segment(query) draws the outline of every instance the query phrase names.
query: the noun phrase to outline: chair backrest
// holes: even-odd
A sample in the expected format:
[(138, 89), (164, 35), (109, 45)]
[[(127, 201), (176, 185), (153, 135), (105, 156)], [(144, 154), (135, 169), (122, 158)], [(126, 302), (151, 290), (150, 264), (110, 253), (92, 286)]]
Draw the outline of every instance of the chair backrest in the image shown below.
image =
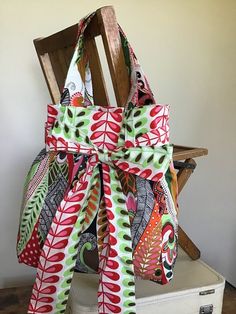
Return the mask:
[[(95, 37), (101, 35), (105, 51), (117, 103), (118, 107), (126, 103), (129, 93), (130, 85), (127, 68), (126, 67), (118, 27), (114, 10), (110, 5), (97, 10), (91, 22), (85, 32), (85, 44), (88, 55), (92, 78), (94, 97), (94, 101), (96, 105), (110, 104), (105, 83), (102, 69), (96, 44)], [(53, 103), (58, 103), (60, 99), (60, 95), (65, 81), (66, 76), (73, 53), (77, 38), (78, 29), (78, 25), (76, 24), (48, 37), (35, 39), (34, 43)]]

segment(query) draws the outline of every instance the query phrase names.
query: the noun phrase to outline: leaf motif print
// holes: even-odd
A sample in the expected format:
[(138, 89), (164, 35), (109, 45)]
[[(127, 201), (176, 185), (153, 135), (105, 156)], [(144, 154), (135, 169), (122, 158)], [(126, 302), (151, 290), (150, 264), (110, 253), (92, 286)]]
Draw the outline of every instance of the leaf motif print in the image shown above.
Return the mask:
[(69, 185), (68, 179), (69, 173), (69, 156), (64, 153), (57, 153), (59, 154), (49, 153), (50, 161), (48, 175), (48, 190), (40, 213), (39, 220), (39, 230), (42, 238), (45, 239), (50, 228), (51, 223), (57, 209), (64, 196), (65, 192)]
[(99, 112), (96, 112), (93, 116), (94, 123), (91, 128), (92, 134), (90, 138), (93, 144), (102, 149), (114, 150), (117, 145), (119, 134), (121, 128), (122, 116), (122, 110), (118, 108), (118, 109), (112, 111), (107, 110)]
[[(66, 249), (66, 256), (64, 262), (64, 267), (61, 274), (63, 278), (58, 289), (58, 295), (57, 302), (54, 308), (65, 311), (66, 304), (66, 300), (68, 299), (69, 292), (72, 279), (74, 268), (76, 266), (76, 262), (78, 253), (78, 246), (80, 242), (80, 238), (83, 231), (86, 226), (85, 218), (87, 205), (88, 205), (89, 193), (91, 193), (99, 178), (99, 172), (98, 167), (90, 166), (92, 165), (91, 160), (88, 160), (85, 173), (81, 174), (81, 176), (78, 180), (78, 184), (74, 191), (75, 192), (79, 190), (84, 191), (84, 197), (80, 204), (81, 208), (78, 214), (78, 218), (75, 224), (69, 239), (69, 243)], [(96, 242), (93, 243), (96, 244)]]
[(103, 148), (102, 147), (104, 144), (105, 143), (107, 149), (114, 149), (116, 146), (110, 143), (106, 142), (105, 141), (104, 143), (106, 136), (108, 141), (109, 139), (113, 142), (116, 143), (118, 139), (118, 135), (113, 133), (114, 132), (106, 131), (100, 132), (100, 131), (98, 132), (94, 132), (90, 138), (92, 140), (97, 140), (95, 139), (103, 137), (102, 141), (97, 141), (96, 143), (99, 148)]
[[(108, 121), (108, 125), (112, 131), (117, 132), (115, 133), (119, 133), (120, 129), (120, 126), (115, 123)], [(112, 113), (111, 114), (112, 116)]]
[(167, 127), (169, 122), (169, 106), (155, 106), (150, 112), (150, 116), (154, 118), (150, 124), (151, 129), (155, 129), (159, 127)]
[(26, 204), (30, 199), (35, 192), (37, 188), (39, 183), (47, 172), (49, 161), (49, 157), (46, 152), (44, 148), (37, 156), (34, 161), (27, 175), (24, 186), (24, 201), (22, 205), (22, 210), (26, 205)]
[(134, 174), (123, 171), (121, 169), (117, 168), (117, 172), (119, 179), (121, 183), (123, 193), (126, 200), (126, 205), (129, 213), (130, 223), (132, 224), (134, 217), (136, 213), (137, 208), (136, 183), (136, 178)]
[(155, 271), (159, 262), (159, 259), (161, 255), (161, 250), (162, 238), (161, 234), (162, 230), (162, 222), (161, 217), (163, 216), (158, 213), (159, 211), (158, 204), (156, 203), (152, 213), (150, 221), (142, 235), (136, 248), (134, 252), (134, 267), (136, 275), (144, 278), (155, 279)]
[(154, 205), (154, 194), (151, 188), (149, 181), (144, 179), (137, 176), (136, 178), (137, 192), (137, 211), (132, 224), (131, 227), (131, 231), (133, 242), (133, 248), (135, 249), (144, 231), (150, 220), (151, 215)]
[[(33, 288), (33, 293), (29, 307), (29, 314), (32, 308), (32, 313), (37, 313), (39, 300), (42, 298), (42, 294), (53, 294), (55, 299), (55, 293), (58, 287), (60, 279), (59, 273), (63, 270), (65, 254), (67, 249), (67, 241), (72, 233), (75, 222), (81, 209), (81, 203), (77, 203), (77, 199), (82, 200), (80, 195), (85, 195), (88, 183), (82, 181), (77, 183), (78, 189), (74, 191), (70, 190), (61, 203), (54, 218), (46, 240), (39, 260), (37, 278)], [(46, 279), (54, 274), (58, 274), (58, 278), (54, 277), (55, 279), (53, 285)], [(78, 212), (70, 211), (65, 210), (71, 207), (76, 206)], [(54, 303), (48, 310), (48, 312), (53, 311)], [(64, 224), (66, 223), (66, 229)]]
[(88, 202), (86, 208), (85, 222), (84, 223), (83, 231), (86, 231), (89, 227), (95, 218), (96, 215), (98, 211), (99, 204), (101, 192), (100, 190), (101, 186), (101, 182), (99, 177), (97, 176), (98, 177), (93, 180), (96, 180), (96, 185), (95, 183), (92, 187), (90, 194), (88, 197)]
[(119, 179), (121, 183), (123, 192), (126, 196), (127, 195), (129, 191), (130, 192), (134, 193), (136, 190), (135, 175), (131, 173), (126, 172), (118, 168), (117, 167), (117, 171), (119, 178)]
[[(26, 244), (30, 238), (40, 214), (41, 209), (48, 189), (48, 158), (41, 161), (38, 166), (37, 171), (33, 170), (34, 171), (34, 175), (28, 183), (28, 191), (31, 195), (24, 205), (24, 209), (22, 213), (21, 222), (19, 230), (19, 239), (17, 245), (17, 251), (19, 255), (25, 247)], [(38, 184), (35, 188), (34, 185), (37, 178), (38, 180)], [(41, 167), (43, 163), (44, 167)], [(29, 191), (32, 189), (32, 192)]]
[(142, 134), (138, 137), (136, 138), (135, 142), (136, 146), (151, 146), (153, 145), (158, 146), (162, 146), (164, 142), (165, 143), (169, 141), (169, 132), (167, 128), (165, 127), (159, 127), (161, 128), (157, 128), (149, 132)]
[(104, 242), (104, 240), (108, 234), (108, 230), (107, 228), (108, 222), (106, 214), (106, 209), (104, 201), (104, 197), (102, 197), (99, 207), (98, 213), (97, 224), (97, 237), (98, 251), (100, 255), (101, 253), (103, 248)]
[(134, 286), (134, 277), (132, 261), (131, 236), (128, 212), (125, 206), (125, 200), (121, 192), (121, 185), (117, 173), (115, 169), (105, 164), (102, 164), (104, 176), (104, 184), (106, 187), (105, 199), (107, 221), (108, 219), (107, 227), (108, 233), (103, 241), (103, 246), (99, 258), (99, 274), (98, 305), (99, 313), (135, 313)]

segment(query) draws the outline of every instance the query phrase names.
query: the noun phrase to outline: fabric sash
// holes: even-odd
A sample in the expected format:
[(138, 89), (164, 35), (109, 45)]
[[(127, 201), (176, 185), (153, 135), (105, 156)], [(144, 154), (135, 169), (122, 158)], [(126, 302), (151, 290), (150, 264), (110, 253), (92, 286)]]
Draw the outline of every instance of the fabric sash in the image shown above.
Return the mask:
[[(98, 307), (99, 313), (135, 313), (135, 293), (131, 235), (129, 216), (116, 170), (122, 162), (128, 163), (130, 170), (134, 165), (139, 169), (138, 176), (150, 178), (154, 181), (161, 180), (169, 165), (172, 157), (172, 146), (167, 145), (162, 147), (148, 147), (120, 148), (111, 153), (91, 147), (85, 171), (77, 180), (73, 188), (68, 192), (56, 213), (41, 254), (38, 269), (28, 313), (61, 313), (65, 310), (77, 254), (77, 249), (80, 236), (88, 227), (96, 215), (106, 217), (106, 230), (104, 234), (98, 232), (98, 243), (102, 243), (99, 256), (99, 272)], [(101, 178), (103, 181), (105, 210), (100, 208), (89, 216), (86, 210), (88, 205), (89, 193)], [(102, 175), (99, 173), (98, 164), (102, 164)], [(155, 177), (148, 173), (153, 173), (156, 168)], [(147, 166), (147, 159), (150, 161)], [(101, 224), (98, 228), (102, 228)]]

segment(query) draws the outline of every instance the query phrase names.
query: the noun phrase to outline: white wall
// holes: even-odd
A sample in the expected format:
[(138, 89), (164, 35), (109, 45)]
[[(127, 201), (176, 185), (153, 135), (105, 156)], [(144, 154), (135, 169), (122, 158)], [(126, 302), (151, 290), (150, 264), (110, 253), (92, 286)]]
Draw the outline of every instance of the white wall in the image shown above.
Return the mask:
[(50, 99), (32, 42), (34, 38), (51, 34), (75, 23), (86, 14), (101, 6), (111, 4), (115, 6), (118, 20), (125, 30), (148, 77), (159, 102), (171, 104), (172, 138), (174, 143), (207, 147), (209, 151), (209, 156), (198, 159), (198, 167), (180, 197), (181, 212), (180, 217), (181, 224), (202, 251), (202, 258), (227, 278), (232, 283), (236, 286), (236, 274), (235, 270), (236, 258), (236, 194), (235, 187), (236, 167), (235, 162), (236, 146), (235, 142), (236, 126), (235, 116), (236, 82), (235, 76), (236, 70), (236, 0), (152, 0), (144, 1), (124, 0), (96, 1), (74, 0), (50, 0), (32, 1), (0, 0), (0, 94), (1, 162), (0, 253), (0, 287), (13, 286), (31, 280), (34, 270), (18, 264), (15, 255), (15, 246), (24, 177), (34, 156), (43, 146), (43, 126), (46, 115), (46, 105)]

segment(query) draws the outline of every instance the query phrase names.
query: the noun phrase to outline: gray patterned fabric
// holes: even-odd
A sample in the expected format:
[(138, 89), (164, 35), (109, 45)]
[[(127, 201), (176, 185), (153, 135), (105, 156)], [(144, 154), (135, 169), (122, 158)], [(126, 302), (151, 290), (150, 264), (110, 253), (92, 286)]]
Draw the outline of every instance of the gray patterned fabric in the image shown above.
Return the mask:
[(63, 174), (59, 173), (56, 180), (53, 183), (49, 188), (49, 189), (42, 208), (39, 219), (39, 229), (43, 238), (47, 238), (46, 237), (49, 231), (54, 215), (63, 198), (68, 184), (67, 181), (63, 175)]
[[(83, 259), (85, 254), (83, 253), (86, 251), (84, 250), (93, 252), (92, 251), (97, 250), (97, 239), (95, 235), (91, 233), (85, 233), (81, 235), (81, 238), (79, 242), (78, 250), (79, 254), (78, 254), (75, 268), (77, 271), (85, 273), (96, 273), (96, 271), (88, 266), (86, 262), (83, 260), (81, 260), (82, 257)], [(92, 256), (95, 258), (97, 258), (97, 254), (96, 254)], [(94, 252), (96, 253), (98, 251)]]
[(154, 206), (154, 194), (153, 192), (149, 181), (138, 176), (136, 177), (137, 197), (137, 212), (134, 218), (133, 222), (131, 226), (131, 232), (133, 243), (133, 247), (135, 250), (136, 245), (138, 244), (139, 240), (143, 233), (150, 219), (151, 214)]

